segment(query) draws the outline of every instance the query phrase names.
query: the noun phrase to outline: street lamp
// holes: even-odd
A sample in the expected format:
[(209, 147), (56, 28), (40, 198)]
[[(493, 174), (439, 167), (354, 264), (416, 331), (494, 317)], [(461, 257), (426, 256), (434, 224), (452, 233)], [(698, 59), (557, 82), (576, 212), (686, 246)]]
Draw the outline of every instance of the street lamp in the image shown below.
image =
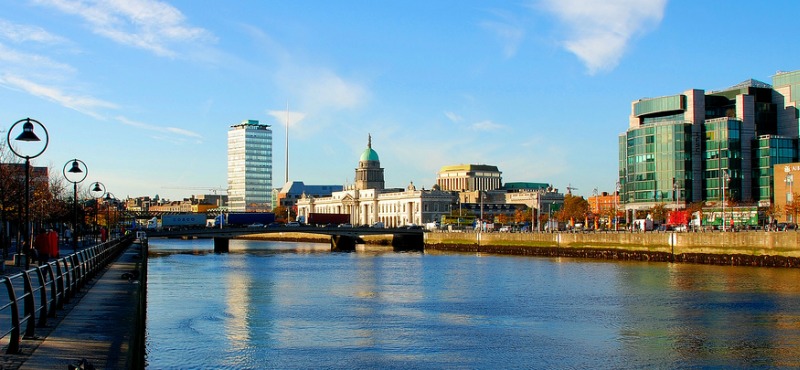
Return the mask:
[(113, 193), (109, 192), (106, 192), (106, 194), (104, 198), (106, 205), (106, 209), (107, 213), (106, 218), (106, 227), (109, 239), (111, 235), (111, 230), (112, 230), (110, 226), (111, 221), (110, 214), (110, 205), (113, 200), (115, 204), (116, 202), (116, 198)]
[(483, 231), (484, 222), (483, 217), (484, 217), (483, 212), (483, 203), (484, 199), (483, 195), (482, 190), (478, 190), (478, 195), (480, 199), (480, 231)]
[(95, 182), (91, 190), (90, 191), (91, 195), (95, 198), (95, 206), (94, 204), (95, 212), (95, 220), (93, 229), (94, 233), (94, 238), (95, 246), (97, 243), (97, 230), (98, 222), (99, 200), (106, 194), (105, 185), (99, 182)]
[[(794, 209), (793, 202), (794, 195), (793, 192), (793, 175), (792, 173), (788, 173), (785, 178), (785, 182), (789, 189), (789, 191), (786, 196), (786, 202), (790, 207), (790, 209)], [(790, 220), (786, 220), (791, 222), (795, 222), (795, 220), (793, 216)], [(787, 219), (788, 219), (788, 215), (787, 214)]]
[(618, 231), (618, 217), (617, 213), (619, 196), (620, 196), (621, 185), (619, 181), (617, 181), (615, 185), (616, 192), (614, 200), (614, 223), (615, 231)]
[(459, 208), (459, 212), (457, 220), (457, 226), (460, 230), (461, 226), (461, 218), (462, 214), (461, 197), (461, 192), (462, 194), (464, 190), (462, 189), (457, 198), (457, 200)]
[(675, 200), (675, 210), (678, 210), (679, 195), (678, 190), (678, 183), (676, 179), (674, 177), (673, 179), (673, 193)]
[[(77, 184), (85, 180), (88, 174), (88, 168), (84, 162), (78, 159), (74, 159), (65, 163), (62, 172), (67, 181), (73, 183), (73, 205), (74, 209), (72, 231), (72, 240), (73, 252), (77, 252), (77, 226), (78, 222), (77, 195)], [(70, 167), (69, 171), (66, 167)]]
[(724, 232), (726, 231), (725, 208), (725, 192), (727, 188), (727, 185), (730, 179), (730, 176), (727, 170), (724, 170), (723, 174), (722, 195), (722, 231)]
[(599, 212), (600, 214), (599, 204), (598, 189), (594, 187), (593, 191), (593, 195), (595, 199), (595, 210), (594, 223), (594, 227), (595, 231), (596, 231), (599, 225), (598, 218)]
[[(25, 159), (25, 232), (22, 251), (18, 247), (18, 255), (21, 255), (23, 251), (27, 255), (31, 248), (32, 232), (30, 225), (30, 159), (35, 158), (42, 154), (46, 149), (49, 143), (49, 135), (45, 126), (37, 120), (28, 118), (17, 121), (13, 124), (9, 130), (7, 136), (7, 142), (12, 153), (21, 158)], [(14, 129), (22, 122), (22, 131), (14, 140), (14, 144), (18, 144), (19, 146), (12, 145), (11, 136)], [(43, 146), (39, 149), (38, 147), (42, 141), (34, 132), (35, 126), (40, 126), (44, 134)], [(30, 269), (30, 262), (28, 258), (25, 258), (25, 268)], [(23, 151), (29, 151), (34, 154), (22, 154)]]

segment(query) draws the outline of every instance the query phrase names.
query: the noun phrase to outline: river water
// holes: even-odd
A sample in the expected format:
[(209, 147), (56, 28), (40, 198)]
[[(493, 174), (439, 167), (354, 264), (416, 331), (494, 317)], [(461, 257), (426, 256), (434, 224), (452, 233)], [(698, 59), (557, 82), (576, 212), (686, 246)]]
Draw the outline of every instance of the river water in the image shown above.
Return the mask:
[(296, 368), (387, 369), (600, 368), (800, 367), (800, 270), (570, 259), (469, 254), (399, 253), (373, 248), (350, 253), (332, 253), (328, 244), (231, 240), (229, 254), (214, 254), (211, 240), (171, 240), (151, 239), (148, 271), (147, 360), (150, 369), (224, 368), (237, 369), (292, 369)]

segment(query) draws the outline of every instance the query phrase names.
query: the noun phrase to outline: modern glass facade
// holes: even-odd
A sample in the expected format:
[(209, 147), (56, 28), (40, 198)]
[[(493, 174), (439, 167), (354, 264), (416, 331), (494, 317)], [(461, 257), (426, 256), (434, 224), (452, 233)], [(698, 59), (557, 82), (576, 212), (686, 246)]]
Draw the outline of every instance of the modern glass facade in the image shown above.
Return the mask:
[(773, 169), (775, 165), (794, 162), (798, 161), (797, 144), (797, 139), (780, 136), (770, 135), (762, 135), (757, 140), (757, 154), (755, 158), (756, 162), (753, 167), (754, 188), (753, 193), (757, 195), (758, 199), (763, 200), (775, 199), (774, 196), (775, 192), (773, 180), (774, 176)]
[(704, 125), (703, 160), (703, 178), (704, 200), (709, 201), (721, 201), (723, 188), (727, 199), (741, 199), (742, 173), (742, 156), (741, 133), (742, 122), (736, 119), (724, 117), (705, 121)]
[(620, 174), (621, 192), (625, 202), (669, 202), (684, 201), (691, 198), (691, 187), (685, 186), (691, 183), (691, 124), (684, 122), (671, 122), (643, 126), (639, 128), (628, 130), (620, 141), (621, 153), (625, 153), (623, 169)]
[(228, 132), (228, 191), (229, 211), (234, 212), (251, 212), (268, 211), (272, 209), (272, 132), (269, 125), (259, 124), (257, 120), (248, 120), (232, 126)]
[(712, 205), (717, 204), (722, 200), (765, 207), (775, 203), (774, 178), (774, 165), (799, 161), (798, 138), (800, 131), (800, 111), (797, 107), (800, 100), (800, 71), (778, 73), (773, 78), (773, 85), (751, 79), (726, 89), (707, 93), (703, 90), (692, 89), (676, 95), (632, 101), (628, 130), (619, 136), (619, 181), (621, 185), (620, 198), (627, 210), (643, 210), (661, 202), (671, 208), (672, 201), (679, 208), (684, 208), (688, 203), (701, 202)]
[(642, 100), (634, 104), (634, 115), (638, 117), (649, 115), (655, 113), (660, 113), (674, 111), (684, 111), (686, 106), (686, 97), (683, 95), (676, 95), (670, 96)]

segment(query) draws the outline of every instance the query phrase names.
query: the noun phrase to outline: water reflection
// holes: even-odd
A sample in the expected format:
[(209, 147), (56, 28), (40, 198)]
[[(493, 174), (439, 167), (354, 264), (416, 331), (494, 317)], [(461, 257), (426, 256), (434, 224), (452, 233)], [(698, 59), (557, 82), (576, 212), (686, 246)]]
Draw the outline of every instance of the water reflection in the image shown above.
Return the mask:
[(332, 253), (328, 244), (231, 241), (231, 254), (213, 254), (211, 244), (152, 241), (148, 293), (148, 360), (152, 368), (201, 368), (216, 367), (249, 368), (438, 368), (593, 367), (655, 368), (696, 367), (798, 367), (800, 337), (800, 270), (583, 260), (461, 254), (392, 253), (384, 249), (361, 249), (354, 253)]

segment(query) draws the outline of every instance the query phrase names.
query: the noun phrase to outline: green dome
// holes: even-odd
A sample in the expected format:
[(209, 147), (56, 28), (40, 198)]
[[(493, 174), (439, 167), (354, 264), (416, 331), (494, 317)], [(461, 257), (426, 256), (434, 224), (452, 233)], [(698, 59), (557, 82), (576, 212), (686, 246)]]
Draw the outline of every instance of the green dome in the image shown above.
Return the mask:
[(370, 147), (369, 147), (365, 149), (360, 158), (360, 161), (374, 161), (379, 162), (379, 158), (377, 152)]

